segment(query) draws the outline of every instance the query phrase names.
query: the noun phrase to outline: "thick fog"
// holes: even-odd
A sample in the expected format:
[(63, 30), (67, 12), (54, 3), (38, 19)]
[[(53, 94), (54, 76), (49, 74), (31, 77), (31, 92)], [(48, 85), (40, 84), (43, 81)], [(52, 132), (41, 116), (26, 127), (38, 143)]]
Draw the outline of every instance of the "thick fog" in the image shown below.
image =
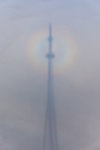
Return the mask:
[[(65, 45), (70, 45), (69, 54), (71, 50), (70, 61), (67, 61), (66, 51), (65, 56), (61, 61), (61, 64), (55, 65), (56, 60), (59, 62), (57, 55), (57, 50), (53, 50), (56, 56), (54, 62), (54, 92), (56, 111), (57, 126), (58, 132), (59, 150), (98, 150), (100, 147), (100, 40), (100, 4), (99, 0), (27, 0), (0, 0), (0, 150), (41, 150), (43, 143), (43, 134), (47, 95), (47, 73), (48, 69), (45, 50), (42, 55), (43, 47), (41, 45), (37, 55), (35, 47), (38, 47), (38, 39), (42, 40), (42, 34), (47, 40), (48, 36), (48, 27), (50, 22), (52, 23), (54, 40), (53, 43), (55, 46), (56, 37), (63, 40)], [(63, 49), (61, 50), (63, 54)]]

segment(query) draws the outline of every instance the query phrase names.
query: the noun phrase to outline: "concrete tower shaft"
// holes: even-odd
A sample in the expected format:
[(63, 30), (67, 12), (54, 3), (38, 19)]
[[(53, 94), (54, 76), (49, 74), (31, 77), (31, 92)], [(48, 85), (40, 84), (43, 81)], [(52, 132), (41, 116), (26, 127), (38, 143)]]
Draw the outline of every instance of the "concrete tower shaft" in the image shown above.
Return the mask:
[(56, 56), (53, 54), (52, 47), (52, 40), (53, 42), (52, 33), (52, 27), (50, 23), (49, 28), (49, 39), (48, 37), (49, 45), (49, 51), (47, 55), (48, 61), (48, 87), (47, 102), (46, 114), (45, 119), (44, 135), (43, 148), (43, 150), (58, 150), (58, 143), (57, 134), (56, 119), (55, 109), (54, 98), (53, 80), (53, 58)]

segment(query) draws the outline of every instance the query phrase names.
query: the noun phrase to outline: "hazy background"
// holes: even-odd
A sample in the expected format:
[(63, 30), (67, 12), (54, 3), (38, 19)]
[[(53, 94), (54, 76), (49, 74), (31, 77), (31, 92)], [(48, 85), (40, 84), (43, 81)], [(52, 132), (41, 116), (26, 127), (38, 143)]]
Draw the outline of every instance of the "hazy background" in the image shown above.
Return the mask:
[[(55, 77), (54, 75), (55, 82), (54, 86), (57, 117), (57, 122), (59, 145), (59, 150), (96, 150), (100, 149), (100, 40), (100, 0), (0, 0), (0, 150), (41, 150), (42, 148), (43, 135), (44, 121), (47, 91), (47, 60), (44, 61), (46, 65), (42, 68), (38, 65), (42, 63), (42, 61), (33, 56), (37, 63), (30, 61), (29, 53), (31, 54), (30, 49), (27, 45), (32, 36), (34, 36), (41, 30), (48, 29), (49, 22), (52, 22), (53, 28), (57, 32), (57, 27), (62, 32), (61, 36), (58, 30), (58, 35), (62, 37), (64, 32), (68, 31), (72, 36), (75, 41), (72, 41), (73, 48), (76, 42), (76, 49), (75, 58), (72, 62), (72, 65), (62, 64), (62, 69), (57, 72), (55, 66)], [(37, 44), (33, 40), (33, 46)], [(46, 39), (48, 36), (48, 32), (46, 32)], [(64, 35), (67, 39), (69, 35)], [(37, 38), (42, 34), (40, 33)], [(71, 50), (73, 54), (73, 49), (71, 49)]]

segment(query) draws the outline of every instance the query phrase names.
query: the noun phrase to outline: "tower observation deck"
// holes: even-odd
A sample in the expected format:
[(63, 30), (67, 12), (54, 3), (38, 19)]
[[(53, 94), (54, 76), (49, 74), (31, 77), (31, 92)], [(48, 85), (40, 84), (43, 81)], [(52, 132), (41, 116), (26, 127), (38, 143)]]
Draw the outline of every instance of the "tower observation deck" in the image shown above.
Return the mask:
[(55, 56), (52, 50), (52, 44), (53, 40), (52, 33), (52, 27), (50, 23), (49, 28), (49, 39), (48, 37), (49, 45), (49, 51), (47, 55), (46, 56), (48, 60), (48, 86), (47, 101), (47, 105), (45, 118), (44, 133), (43, 146), (43, 150), (58, 150), (58, 146), (57, 131), (56, 118), (55, 109), (54, 96), (53, 81), (53, 60), (55, 57)]

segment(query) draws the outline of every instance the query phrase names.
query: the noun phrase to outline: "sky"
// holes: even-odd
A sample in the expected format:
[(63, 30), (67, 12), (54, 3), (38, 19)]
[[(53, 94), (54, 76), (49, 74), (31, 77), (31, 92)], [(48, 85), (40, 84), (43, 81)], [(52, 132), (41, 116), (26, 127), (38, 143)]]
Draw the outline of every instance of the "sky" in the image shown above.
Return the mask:
[(48, 38), (49, 30), (48, 32), (49, 23), (52, 23), (53, 37), (53, 50), (55, 54), (54, 65), (54, 90), (58, 135), (59, 149), (66, 150), (96, 150), (100, 149), (100, 75), (100, 41), (99, 43), (100, 35), (100, 0), (31, 0), (0, 0), (0, 150), (41, 150), (43, 143), (43, 134), (47, 95), (47, 60), (45, 56), (48, 51)]

